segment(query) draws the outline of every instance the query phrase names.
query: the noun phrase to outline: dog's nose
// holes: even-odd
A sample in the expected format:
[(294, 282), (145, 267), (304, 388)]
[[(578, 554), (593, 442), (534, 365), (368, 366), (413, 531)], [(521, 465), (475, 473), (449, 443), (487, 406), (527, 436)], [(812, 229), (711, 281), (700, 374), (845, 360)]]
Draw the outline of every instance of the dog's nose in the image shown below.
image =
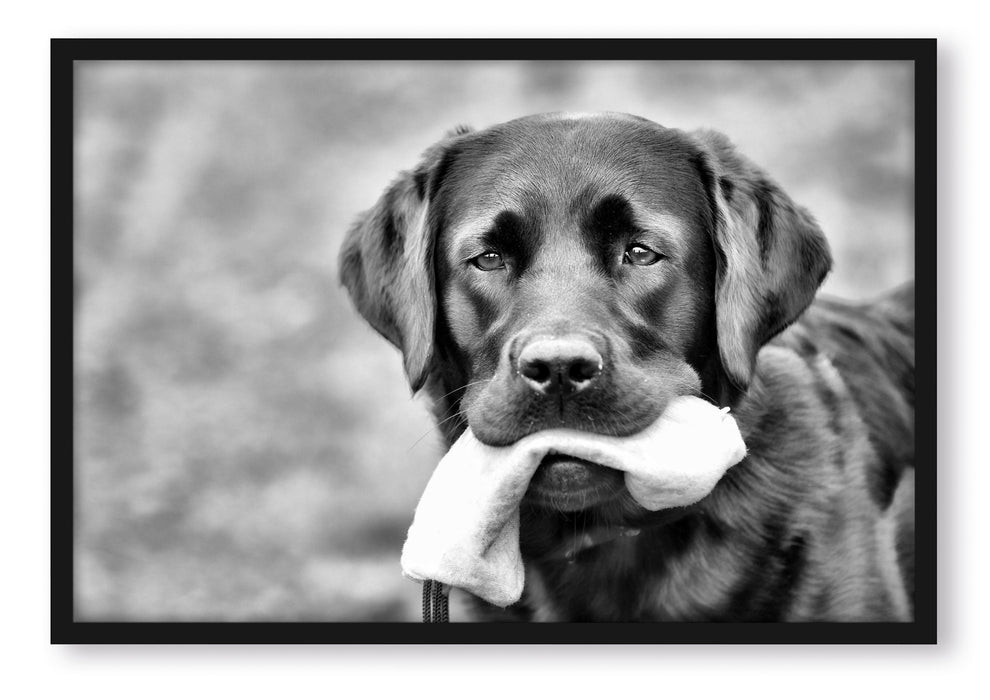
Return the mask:
[(603, 370), (603, 360), (601, 355), (588, 340), (572, 337), (537, 339), (530, 342), (520, 352), (517, 363), (518, 373), (529, 386), (540, 393), (551, 395), (567, 395), (579, 392), (591, 386)]

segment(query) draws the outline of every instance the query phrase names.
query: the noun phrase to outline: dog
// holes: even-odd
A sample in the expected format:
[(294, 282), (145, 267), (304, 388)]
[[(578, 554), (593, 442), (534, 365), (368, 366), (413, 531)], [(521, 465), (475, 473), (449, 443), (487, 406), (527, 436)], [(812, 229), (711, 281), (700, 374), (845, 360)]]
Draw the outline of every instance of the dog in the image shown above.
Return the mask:
[(477, 132), (460, 126), (426, 151), (417, 167), (402, 173), (348, 231), (339, 259), (339, 275), (358, 310), (379, 333), (401, 350), (411, 389), (426, 393), (448, 447), (468, 426), (484, 444), (506, 445), (539, 430), (558, 426), (614, 436), (633, 435), (653, 422), (674, 396), (695, 395), (732, 411), (749, 452), (704, 499), (690, 507), (648, 512), (629, 497), (619, 472), (561, 455), (545, 458), (521, 503), (521, 547), (527, 571), (523, 599), (503, 610), (476, 600), (478, 619), (534, 621), (908, 621), (913, 618), (914, 450), (914, 283), (865, 304), (813, 297), (833, 265), (827, 241), (812, 216), (717, 131), (678, 131), (632, 115), (532, 115)]

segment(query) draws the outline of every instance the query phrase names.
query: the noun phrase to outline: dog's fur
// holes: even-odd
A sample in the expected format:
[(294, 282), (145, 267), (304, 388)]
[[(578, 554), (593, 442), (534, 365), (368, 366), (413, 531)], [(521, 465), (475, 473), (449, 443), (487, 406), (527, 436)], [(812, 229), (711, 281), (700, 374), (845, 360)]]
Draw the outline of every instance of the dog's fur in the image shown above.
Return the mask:
[[(523, 503), (521, 544), (527, 567), (524, 599), (505, 611), (478, 603), (485, 618), (552, 621), (689, 620), (787, 621), (906, 620), (912, 619), (914, 331), (913, 284), (866, 305), (812, 298), (832, 265), (827, 243), (812, 218), (717, 132), (679, 132), (633, 116), (531, 116), (475, 133), (461, 127), (427, 151), (416, 169), (402, 174), (349, 232), (339, 261), (342, 279), (362, 315), (402, 352), (411, 387), (428, 394), (448, 445), (469, 425), (481, 441), (501, 446), (537, 430), (560, 425), (612, 435), (631, 435), (655, 420), (672, 397), (689, 393), (732, 408), (749, 452), (696, 506), (652, 514), (635, 504), (611, 470), (565, 458), (541, 466)], [(557, 379), (551, 390), (526, 378), (522, 356), (549, 339)], [(567, 380), (560, 347), (583, 358), (589, 372)], [(619, 527), (639, 529), (637, 537), (614, 537)], [(585, 543), (568, 557), (560, 554), (568, 543)], [(480, 270), (479, 256), (490, 252), (491, 266)]]

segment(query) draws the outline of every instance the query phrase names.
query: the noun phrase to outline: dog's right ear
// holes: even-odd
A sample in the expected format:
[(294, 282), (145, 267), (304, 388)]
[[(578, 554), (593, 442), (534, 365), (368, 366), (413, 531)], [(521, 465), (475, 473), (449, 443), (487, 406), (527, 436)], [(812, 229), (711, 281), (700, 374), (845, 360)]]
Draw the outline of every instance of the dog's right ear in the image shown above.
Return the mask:
[(361, 315), (383, 336), (402, 351), (406, 375), (414, 392), (422, 388), (430, 374), (435, 351), (436, 298), (434, 272), (435, 223), (430, 215), (430, 205), (456, 156), (456, 141), (470, 129), (459, 127), (443, 140), (429, 149), (415, 169), (400, 173), (371, 209), (361, 214), (346, 236), (339, 258), (340, 279)]

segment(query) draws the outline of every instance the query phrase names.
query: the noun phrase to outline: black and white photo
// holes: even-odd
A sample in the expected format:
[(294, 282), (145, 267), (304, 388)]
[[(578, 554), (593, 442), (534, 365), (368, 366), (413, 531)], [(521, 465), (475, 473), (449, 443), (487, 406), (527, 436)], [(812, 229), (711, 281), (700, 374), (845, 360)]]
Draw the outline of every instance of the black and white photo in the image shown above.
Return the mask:
[[(360, 623), (405, 623), (391, 640), (562, 641), (559, 622), (650, 623), (656, 640), (755, 641), (854, 641), (856, 624), (890, 641), (925, 638), (933, 621), (933, 468), (915, 457), (933, 429), (916, 409), (916, 376), (935, 370), (916, 359), (916, 308), (934, 293), (915, 283), (918, 209), (932, 205), (931, 174), (918, 169), (919, 120), (921, 44), (847, 52), (824, 41), (821, 56), (758, 42), (732, 58), (699, 49), (651, 58), (590, 42), (583, 57), (548, 42), (542, 58), (457, 43), (439, 60), (443, 42), (414, 42), (385, 57), (390, 42), (367, 41), (350, 54), (279, 61), (262, 45), (257, 59), (160, 58), (74, 56), (70, 87), (72, 171), (74, 446), (71, 498), (71, 627), (129, 622), (153, 639), (153, 623), (318, 623), (340, 642)], [(583, 628), (579, 641), (620, 641), (626, 632), (606, 626)], [(706, 626), (722, 623), (851, 623), (844, 626), (777, 626)], [(302, 639), (304, 625), (289, 625), (278, 640)]]

